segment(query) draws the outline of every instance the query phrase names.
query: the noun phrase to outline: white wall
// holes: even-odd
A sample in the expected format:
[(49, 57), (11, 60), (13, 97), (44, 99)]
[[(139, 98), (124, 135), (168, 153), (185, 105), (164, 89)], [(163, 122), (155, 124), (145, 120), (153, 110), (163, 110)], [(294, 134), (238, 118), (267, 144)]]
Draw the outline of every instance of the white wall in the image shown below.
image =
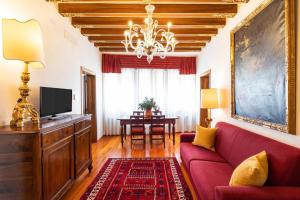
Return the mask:
[[(230, 95), (231, 87), (231, 80), (230, 49), (230, 31), (235, 27), (265, 0), (250, 0), (249, 4), (243, 4), (240, 8), (238, 14), (234, 18), (229, 20), (225, 28), (219, 31), (219, 34), (213, 38), (209, 45), (199, 54), (198, 59), (198, 73), (199, 75), (208, 70), (211, 69), (211, 86), (215, 88), (220, 88), (226, 90), (227, 96), (227, 106), (225, 109), (221, 109), (211, 112), (214, 119), (214, 122), (221, 121), (225, 121), (266, 136), (283, 142), (295, 146), (300, 147), (300, 78), (300, 70), (297, 70), (297, 112), (297, 132), (298, 136), (294, 136), (254, 125), (231, 118)], [(297, 16), (297, 24), (300, 28), (300, 23), (299, 16)], [(300, 62), (298, 59), (297, 64), (297, 68), (300, 69)], [(300, 45), (299, 39), (297, 43), (297, 49)], [(299, 5), (297, 5), (298, 11), (299, 9)], [(299, 31), (297, 35), (299, 36)]]
[[(65, 88), (72, 89), (77, 98), (73, 102), (73, 113), (81, 113), (81, 101), (80, 66), (90, 69), (97, 75), (97, 88), (99, 88), (97, 92), (98, 134), (99, 139), (102, 135), (102, 93), (101, 95), (102, 81), (100, 55), (98, 50), (84, 37), (80, 34), (79, 30), (75, 29), (67, 18), (63, 18), (58, 12), (53, 3), (49, 3), (44, 0), (0, 0), (0, 18), (14, 18), (20, 20), (26, 20), (34, 18), (40, 22), (43, 34), (45, 57), (45, 68), (40, 70), (36, 69), (30, 69), (31, 75), (30, 87), (33, 91), (31, 93), (31, 100), (38, 109), (39, 105), (39, 87), (43, 86)], [(11, 114), (16, 101), (19, 95), (17, 89), (20, 83), (20, 76), (23, 68), (23, 64), (17, 61), (11, 61), (3, 59), (2, 46), (2, 25), (0, 22), (0, 111), (0, 125), (8, 124), (11, 118)]]

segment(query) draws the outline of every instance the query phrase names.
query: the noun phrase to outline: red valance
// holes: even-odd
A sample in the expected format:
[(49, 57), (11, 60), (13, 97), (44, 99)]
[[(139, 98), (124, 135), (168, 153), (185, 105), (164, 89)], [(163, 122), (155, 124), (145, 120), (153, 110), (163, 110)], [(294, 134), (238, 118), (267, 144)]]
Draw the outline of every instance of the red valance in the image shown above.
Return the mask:
[(196, 57), (174, 57), (170, 56), (165, 58), (166, 59), (162, 59), (159, 57), (155, 57), (149, 65), (145, 56), (144, 56), (140, 59), (138, 58), (134, 55), (121, 55), (103, 54), (102, 57), (102, 72), (105, 73), (121, 73), (121, 68), (128, 68), (151, 69), (178, 69), (180, 72), (180, 74), (196, 74)]

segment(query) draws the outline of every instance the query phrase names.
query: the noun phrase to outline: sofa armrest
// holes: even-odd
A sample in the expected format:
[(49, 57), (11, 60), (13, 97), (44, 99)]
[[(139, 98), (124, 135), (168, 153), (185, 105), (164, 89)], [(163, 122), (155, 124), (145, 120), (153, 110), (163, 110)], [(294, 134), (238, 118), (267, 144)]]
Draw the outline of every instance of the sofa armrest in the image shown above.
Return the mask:
[(215, 189), (215, 200), (269, 200), (273, 200), (277, 199), (284, 200), (300, 200), (300, 187), (253, 187), (243, 186), (239, 187), (221, 186), (217, 186)]
[(195, 135), (195, 133), (183, 133), (181, 134), (180, 135), (180, 142), (190, 142), (188, 143), (193, 142)]

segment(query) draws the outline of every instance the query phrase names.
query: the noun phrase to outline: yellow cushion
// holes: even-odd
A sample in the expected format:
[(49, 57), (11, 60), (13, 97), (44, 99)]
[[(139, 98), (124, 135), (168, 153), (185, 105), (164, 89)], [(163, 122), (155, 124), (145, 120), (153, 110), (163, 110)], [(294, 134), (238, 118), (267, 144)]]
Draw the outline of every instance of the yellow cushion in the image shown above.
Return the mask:
[(229, 185), (232, 186), (263, 186), (265, 183), (267, 179), (268, 175), (268, 163), (266, 151), (263, 151), (247, 159), (240, 164), (234, 171), (231, 178)]
[(197, 124), (196, 130), (196, 134), (194, 140), (192, 144), (195, 145), (203, 147), (207, 149), (212, 150), (214, 151), (215, 135), (216, 137), (217, 128), (205, 128), (198, 125)]

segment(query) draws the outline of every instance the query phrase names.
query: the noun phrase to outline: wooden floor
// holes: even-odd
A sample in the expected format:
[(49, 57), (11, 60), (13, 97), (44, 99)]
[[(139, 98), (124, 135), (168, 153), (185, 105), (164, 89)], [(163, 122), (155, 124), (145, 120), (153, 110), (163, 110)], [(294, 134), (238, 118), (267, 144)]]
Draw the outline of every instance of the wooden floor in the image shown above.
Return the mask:
[(67, 200), (76, 200), (80, 198), (92, 181), (96, 176), (101, 168), (108, 158), (133, 158), (137, 157), (141, 158), (146, 157), (176, 157), (181, 166), (183, 173), (188, 185), (190, 188), (194, 199), (197, 199), (194, 191), (187, 175), (185, 171), (181, 162), (179, 151), (179, 134), (176, 134), (176, 142), (174, 147), (171, 139), (167, 135), (166, 140), (166, 148), (164, 149), (161, 141), (154, 141), (151, 149), (149, 142), (149, 138), (147, 138), (146, 149), (141, 141), (136, 141), (131, 149), (130, 142), (130, 138), (128, 137), (126, 142), (122, 148), (120, 141), (120, 137), (116, 136), (106, 136), (100, 139), (97, 143), (93, 144), (92, 150), (93, 158), (93, 171), (89, 174), (87, 169), (82, 176), (77, 179), (71, 189), (66, 195), (64, 199)]

